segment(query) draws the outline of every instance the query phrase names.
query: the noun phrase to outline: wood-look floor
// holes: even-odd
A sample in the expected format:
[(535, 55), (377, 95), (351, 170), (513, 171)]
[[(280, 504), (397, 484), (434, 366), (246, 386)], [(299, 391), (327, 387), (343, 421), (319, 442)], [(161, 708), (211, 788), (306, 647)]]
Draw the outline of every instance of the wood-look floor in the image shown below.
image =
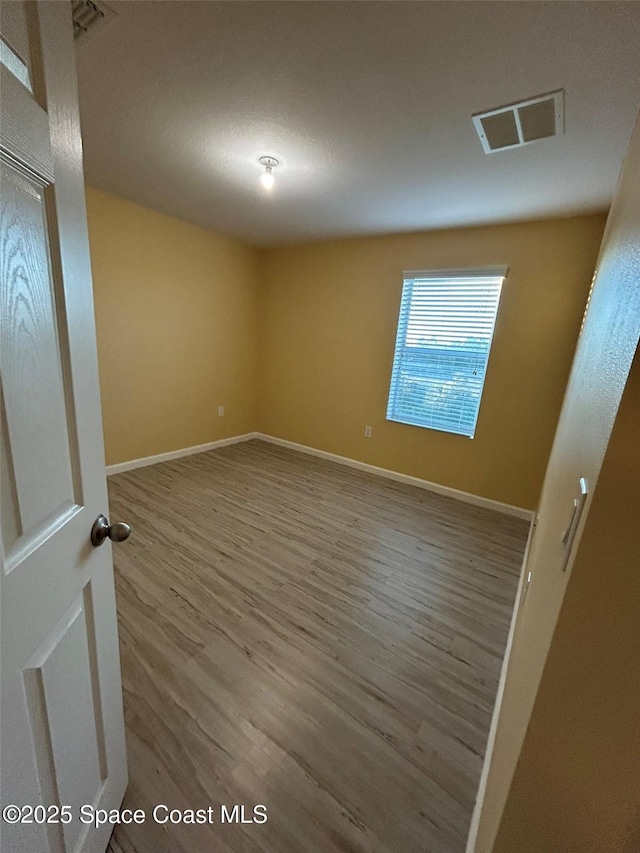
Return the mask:
[(527, 523), (256, 440), (111, 477), (109, 486), (111, 518), (128, 520), (135, 530), (128, 542), (114, 548), (130, 776), (125, 805), (150, 811), (159, 802), (178, 809), (244, 804), (248, 816), (256, 803), (267, 805), (268, 823), (158, 826), (148, 819), (144, 826), (118, 827), (111, 842), (113, 853), (339, 853), (461, 853), (465, 845), (527, 533)]

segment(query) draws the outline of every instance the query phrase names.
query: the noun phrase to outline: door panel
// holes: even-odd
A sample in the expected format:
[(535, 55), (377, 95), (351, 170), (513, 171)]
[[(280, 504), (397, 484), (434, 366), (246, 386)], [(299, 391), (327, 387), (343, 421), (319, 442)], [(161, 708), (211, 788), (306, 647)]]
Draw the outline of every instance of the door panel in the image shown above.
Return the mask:
[[(106, 847), (110, 826), (97, 830), (78, 821), (80, 805), (117, 809), (126, 788), (126, 765), (111, 543), (93, 549), (90, 542), (91, 525), (107, 506), (91, 280), (88, 248), (70, 4), (57, 2), (11, 3), (10, 15), (0, 17), (2, 94), (0, 129), (1, 204), (0, 211), (0, 308), (1, 520), (2, 568), (0, 572), (2, 677), (1, 706), (1, 804), (70, 806), (71, 824), (0, 824), (2, 849), (16, 853), (101, 853)], [(19, 57), (27, 69), (25, 78), (12, 57)]]
[(30, 91), (32, 88), (30, 80), (29, 68), (31, 64), (31, 56), (26, 9), (24, 3), (18, 2), (2, 3), (2, 60), (25, 85)]
[[(58, 314), (50, 266), (43, 188), (11, 167), (2, 163), (2, 206), (0, 216), (4, 260), (3, 280), (1, 356), (8, 451), (13, 482), (11, 496), (15, 504), (11, 513), (17, 520), (20, 533), (16, 541), (3, 541), (9, 570), (14, 567), (16, 548), (27, 551), (44, 527), (54, 525), (78, 504), (74, 486), (73, 459), (77, 460), (77, 443), (68, 423), (65, 387), (58, 333)], [(41, 429), (41, 412), (47, 411), (47, 430)]]
[(0, 113), (0, 131), (3, 154), (36, 175), (43, 181), (45, 186), (54, 179), (50, 135), (50, 126), (48, 114), (36, 100), (30, 90), (26, 88), (12, 71), (3, 64), (0, 68), (0, 86), (2, 93), (2, 109)]
[[(36, 755), (40, 778), (47, 777), (48, 788), (57, 790), (60, 802), (71, 807), (73, 814), (78, 814), (82, 804), (96, 802), (107, 771), (101, 715), (97, 713), (100, 695), (97, 674), (91, 664), (90, 649), (96, 649), (96, 636), (89, 628), (84, 602), (91, 594), (86, 590), (23, 669), (24, 684), (34, 744), (38, 745)], [(63, 826), (64, 839), (68, 848), (73, 850), (78, 842), (81, 824), (74, 822)]]

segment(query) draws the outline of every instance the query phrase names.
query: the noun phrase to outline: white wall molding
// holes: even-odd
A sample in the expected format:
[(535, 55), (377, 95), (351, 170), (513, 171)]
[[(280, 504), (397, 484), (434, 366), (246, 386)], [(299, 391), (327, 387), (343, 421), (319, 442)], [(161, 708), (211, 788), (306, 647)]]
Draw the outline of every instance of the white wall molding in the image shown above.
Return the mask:
[(283, 439), (257, 432), (253, 432), (221, 439), (207, 443), (115, 464), (106, 467), (107, 476), (113, 475), (175, 459), (254, 439), (258, 439), (274, 444), (399, 482), (411, 485), (473, 505), (493, 510), (529, 521), (533, 520), (534, 512), (526, 509), (497, 501), (408, 475), (372, 465)]
[(106, 472), (108, 476), (143, 467), (183, 457), (250, 440), (259, 437), (259, 433), (248, 433), (242, 435), (232, 436), (203, 444), (166, 452), (152, 456), (140, 458), (112, 465), (106, 467)]
[(256, 438), (284, 447), (328, 460), (340, 464), (420, 488), (473, 505), (493, 510), (531, 522), (534, 517), (534, 511), (504, 503), (408, 475), (372, 465), (325, 451), (299, 444), (262, 433), (255, 433)]

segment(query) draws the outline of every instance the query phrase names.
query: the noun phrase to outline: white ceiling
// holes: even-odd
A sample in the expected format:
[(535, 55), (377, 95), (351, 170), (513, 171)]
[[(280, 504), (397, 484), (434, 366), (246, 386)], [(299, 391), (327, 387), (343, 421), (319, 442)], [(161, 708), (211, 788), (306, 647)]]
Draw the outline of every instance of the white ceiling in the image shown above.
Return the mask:
[[(260, 246), (337, 236), (417, 230), (600, 211), (608, 206), (640, 103), (640, 2), (242, 2), (110, 2), (117, 16), (78, 43), (78, 67), (87, 183), (180, 218)], [(566, 135), (486, 156), (473, 128), (471, 114), (564, 87)], [(270, 195), (259, 186), (259, 155), (279, 157), (275, 189)]]

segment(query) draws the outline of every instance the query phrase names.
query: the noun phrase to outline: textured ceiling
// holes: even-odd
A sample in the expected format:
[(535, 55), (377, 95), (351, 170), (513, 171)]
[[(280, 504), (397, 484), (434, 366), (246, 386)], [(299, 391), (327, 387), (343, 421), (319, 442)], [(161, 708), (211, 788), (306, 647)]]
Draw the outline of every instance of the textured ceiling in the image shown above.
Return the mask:
[[(609, 205), (640, 102), (640, 2), (221, 2), (128, 2), (110, 2), (117, 16), (78, 43), (77, 53), (87, 183), (163, 212), (261, 246), (338, 236), (427, 229), (600, 211)], [(485, 156), (470, 119), (473, 113), (564, 87), (566, 135)], [(260, 187), (258, 157), (267, 154), (280, 158), (274, 191), (270, 195)]]

